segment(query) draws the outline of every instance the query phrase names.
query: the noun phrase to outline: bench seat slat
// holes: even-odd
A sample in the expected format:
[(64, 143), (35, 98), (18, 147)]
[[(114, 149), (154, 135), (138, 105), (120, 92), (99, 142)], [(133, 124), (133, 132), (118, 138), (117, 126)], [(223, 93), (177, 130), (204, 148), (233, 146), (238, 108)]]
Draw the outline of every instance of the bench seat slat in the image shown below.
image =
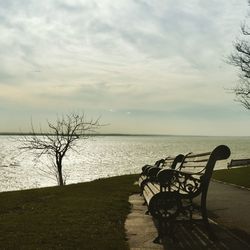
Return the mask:
[(210, 159), (209, 158), (205, 158), (203, 159), (196, 159), (192, 161), (194, 162), (206, 162)]
[(151, 189), (146, 185), (143, 190), (143, 195), (146, 202), (148, 205), (150, 202), (150, 201), (155, 194), (156, 193), (153, 193)]
[(195, 164), (191, 163), (193, 164), (189, 163), (191, 164), (186, 164), (182, 165), (181, 169), (182, 168), (204, 168), (207, 166), (199, 164)]
[(201, 153), (195, 154), (191, 153), (186, 156), (186, 158), (192, 158), (196, 157), (207, 156), (211, 155), (212, 152), (204, 152), (206, 153)]
[(149, 182), (147, 185), (152, 191), (152, 192), (156, 193), (160, 192), (160, 185), (158, 184)]

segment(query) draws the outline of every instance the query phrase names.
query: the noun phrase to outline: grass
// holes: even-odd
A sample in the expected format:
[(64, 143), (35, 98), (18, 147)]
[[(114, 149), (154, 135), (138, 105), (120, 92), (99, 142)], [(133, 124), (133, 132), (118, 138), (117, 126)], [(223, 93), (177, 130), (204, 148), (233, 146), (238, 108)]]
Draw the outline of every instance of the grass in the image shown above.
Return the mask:
[(138, 175), (126, 175), (128, 176), (115, 177), (98, 180), (92, 182), (70, 185), (62, 187), (54, 187), (12, 192), (0, 193), (0, 245), (1, 249), (84, 249), (128, 249), (125, 233), (124, 224), (125, 219), (130, 210), (130, 206), (128, 202), (128, 196), (138, 190), (137, 186), (133, 185), (134, 181), (138, 179)]
[(250, 167), (242, 167), (238, 168), (230, 169), (218, 170), (214, 171), (213, 176), (213, 178), (224, 182), (231, 183), (241, 186), (247, 187), (250, 188)]

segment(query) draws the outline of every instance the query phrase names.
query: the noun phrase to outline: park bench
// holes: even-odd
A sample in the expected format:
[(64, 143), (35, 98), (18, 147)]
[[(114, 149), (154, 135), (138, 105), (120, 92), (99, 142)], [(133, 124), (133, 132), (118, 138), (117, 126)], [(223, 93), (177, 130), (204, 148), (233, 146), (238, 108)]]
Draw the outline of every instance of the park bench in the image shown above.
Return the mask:
[[(174, 228), (178, 222), (183, 221), (183, 217), (187, 221), (193, 220), (193, 210), (198, 210), (201, 214), (202, 221), (204, 222), (210, 236), (214, 235), (213, 234), (209, 226), (206, 205), (206, 200), (209, 184), (215, 164), (219, 160), (227, 159), (230, 155), (230, 149), (224, 145), (220, 145), (210, 152), (202, 153), (190, 153), (186, 155), (180, 167), (180, 170), (170, 169), (163, 169), (158, 172), (157, 177), (157, 181), (152, 182), (150, 181), (146, 182), (143, 188), (143, 195), (148, 207), (148, 212), (155, 218), (158, 223), (158, 235), (154, 241), (155, 243), (159, 243), (162, 239), (164, 231), (170, 236), (174, 238)], [(194, 203), (193, 199), (198, 200), (195, 198), (200, 198), (198, 205)], [(189, 220), (186, 219), (188, 216)]]
[(163, 169), (175, 169), (179, 167), (182, 162), (184, 158), (184, 155), (180, 154), (174, 157), (169, 156), (164, 159), (157, 160), (154, 165), (144, 165), (142, 168), (142, 173), (140, 174), (139, 181), (139, 186), (141, 190), (141, 194), (142, 193), (144, 185), (149, 181), (153, 182), (156, 181), (156, 177), (159, 171)]
[(228, 169), (235, 167), (244, 166), (250, 166), (250, 160), (249, 158), (246, 158), (242, 159), (232, 159), (228, 165), (227, 164)]

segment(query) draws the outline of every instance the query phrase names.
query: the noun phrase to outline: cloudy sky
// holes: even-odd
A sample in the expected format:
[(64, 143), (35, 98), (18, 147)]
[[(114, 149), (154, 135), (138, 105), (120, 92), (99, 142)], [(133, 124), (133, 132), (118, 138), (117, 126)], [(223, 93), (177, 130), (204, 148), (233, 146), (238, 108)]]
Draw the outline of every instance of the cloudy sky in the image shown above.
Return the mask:
[(101, 117), (101, 122), (109, 125), (102, 128), (103, 133), (138, 133), (216, 135), (250, 135), (250, 112), (234, 101), (234, 95), (227, 91), (237, 83), (237, 71), (232, 67), (224, 62), (232, 50), (232, 43), (240, 33), (240, 26), (247, 14), (247, 0), (222, 0), (218, 1), (192, 0), (187, 1), (175, 0), (56, 0), (7, 0), (0, 0), (0, 114), (1, 118), (0, 131), (29, 131), (30, 120), (40, 123), (47, 119), (51, 119), (63, 113), (84, 111), (88, 117)]

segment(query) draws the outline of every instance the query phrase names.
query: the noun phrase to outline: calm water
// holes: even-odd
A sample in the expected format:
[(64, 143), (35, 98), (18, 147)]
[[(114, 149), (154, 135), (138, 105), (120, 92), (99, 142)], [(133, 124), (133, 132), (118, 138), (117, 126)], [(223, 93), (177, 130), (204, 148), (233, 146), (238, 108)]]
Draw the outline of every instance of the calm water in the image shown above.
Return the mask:
[[(232, 153), (230, 158), (237, 158), (250, 157), (250, 137), (203, 137), (181, 136), (100, 136), (86, 140), (79, 140), (78, 145), (79, 153), (71, 152), (66, 156), (64, 163), (64, 171), (67, 177), (66, 184), (92, 180), (98, 178), (140, 172), (141, 166), (147, 163), (154, 163), (157, 159), (180, 153), (186, 153), (190, 151), (197, 152), (209, 151), (219, 144), (224, 144), (230, 147)], [(0, 136), (0, 191), (17, 190), (56, 185), (55, 179), (51, 179), (52, 175), (44, 173), (51, 164), (48, 158), (37, 159), (31, 152), (20, 152), (19, 145), (15, 140), (15, 136)], [(217, 168), (225, 168), (227, 161), (224, 161), (217, 165)]]

